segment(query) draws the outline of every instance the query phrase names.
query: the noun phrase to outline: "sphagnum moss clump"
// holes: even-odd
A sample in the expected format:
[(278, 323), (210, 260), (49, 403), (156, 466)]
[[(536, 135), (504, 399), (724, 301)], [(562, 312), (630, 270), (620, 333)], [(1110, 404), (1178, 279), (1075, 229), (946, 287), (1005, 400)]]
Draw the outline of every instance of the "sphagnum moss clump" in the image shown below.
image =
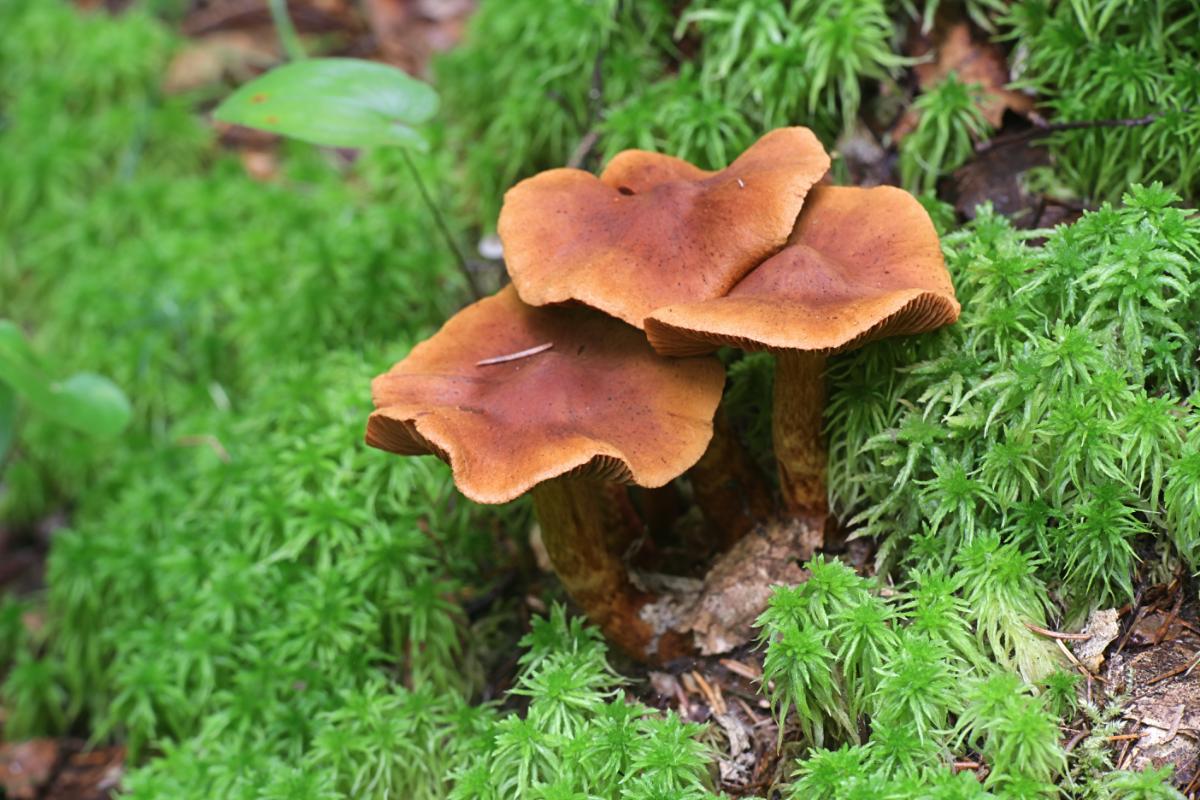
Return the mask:
[[(882, 561), (890, 566), (914, 559), (946, 563), (987, 535), (1028, 554), (1032, 590), (1048, 609), (1047, 589), (1075, 612), (1128, 600), (1138, 537), (1155, 536), (1187, 559), (1193, 558), (1192, 485), (1187, 482), (1197, 412), (1187, 400), (1200, 384), (1196, 355), (1200, 302), (1195, 286), (1200, 267), (1200, 223), (1158, 184), (1130, 190), (1122, 207), (1105, 206), (1074, 224), (1047, 232), (1045, 245), (1034, 246), (1002, 219), (988, 212), (946, 241), (948, 262), (964, 306), (961, 324), (918, 341), (870, 348), (834, 367), (835, 388), (828, 421), (835, 506), (869, 533), (885, 536)], [(904, 377), (866, 393), (851, 376), (892, 370)], [(1002, 583), (988, 582), (984, 591), (998, 590)]]
[(1000, 31), (1027, 51), (1017, 87), (1031, 89), (1046, 98), (1050, 122), (1100, 123), (1056, 132), (1048, 141), (1055, 157), (1054, 174), (1091, 201), (1117, 200), (1131, 183), (1158, 181), (1194, 201), (1200, 189), (1200, 47), (1194, 32), (1200, 24), (1200, 8), (1188, 0), (1167, 0), (1146, 6), (1133, 14), (1123, 0), (1051, 2), (1044, 0), (1023, 0), (1012, 5), (1000, 19)]

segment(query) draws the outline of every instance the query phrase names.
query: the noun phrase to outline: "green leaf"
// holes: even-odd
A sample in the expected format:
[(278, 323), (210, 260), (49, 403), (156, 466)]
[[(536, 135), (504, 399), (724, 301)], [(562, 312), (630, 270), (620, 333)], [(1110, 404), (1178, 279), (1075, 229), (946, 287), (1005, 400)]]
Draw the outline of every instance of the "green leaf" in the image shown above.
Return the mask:
[(2, 465), (15, 437), (16, 419), (16, 392), (8, 385), (0, 380), (0, 472), (3, 472)]
[(132, 412), (129, 402), (122, 391), (108, 379), (92, 373), (78, 373), (52, 387), (53, 398), (49, 407), (38, 409), (63, 424), (98, 437), (114, 437), (124, 430), (131, 418)]
[[(107, 379), (90, 373), (80, 373), (60, 382), (51, 381), (19, 328), (9, 321), (0, 320), (0, 382), (13, 394), (18, 393), (26, 398), (33, 413), (43, 415), (61, 424), (81, 432), (103, 437), (115, 436), (125, 428), (131, 417), (130, 403), (120, 389)], [(4, 444), (4, 399), (0, 396), (0, 444)]]
[(395, 145), (426, 149), (424, 137), (413, 127), (429, 120), (437, 110), (439, 99), (434, 89), (397, 68), (378, 63), (353, 59), (329, 58), (298, 61), (275, 69), (244, 85), (222, 103), (214, 113), (215, 119), (284, 135), (325, 146), (358, 148)]

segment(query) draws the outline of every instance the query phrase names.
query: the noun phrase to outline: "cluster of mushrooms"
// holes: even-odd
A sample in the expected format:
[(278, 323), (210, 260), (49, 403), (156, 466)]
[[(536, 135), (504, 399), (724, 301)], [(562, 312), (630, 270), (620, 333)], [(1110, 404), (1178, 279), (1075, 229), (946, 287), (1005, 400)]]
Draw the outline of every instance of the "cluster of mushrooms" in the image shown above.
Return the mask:
[(674, 157), (630, 149), (614, 157), (599, 177), (578, 169), (552, 169), (521, 182), (507, 192), (498, 225), (511, 285), (464, 309), (372, 384), (374, 411), (365, 434), (369, 445), (401, 455), (433, 454), (449, 463), (458, 489), (475, 502), (497, 504), (531, 492), (547, 553), (570, 596), (616, 645), (640, 661), (664, 661), (692, 650), (685, 634), (660, 628), (645, 612), (655, 595), (632, 580), (625, 556), (644, 530), (626, 487), (664, 487), (694, 467), (697, 502), (709, 494), (714, 515), (740, 530), (746, 504), (762, 508), (755, 492), (738, 485), (739, 458), (720, 408), (726, 373), (713, 352), (722, 346), (775, 354), (773, 439), (784, 512), (822, 526), (828, 514), (822, 424), (825, 357), (881, 338), (923, 332), (954, 322), (960, 313), (934, 226), (919, 202), (892, 186), (862, 189), (819, 184), (831, 160), (810, 130), (792, 126), (767, 133), (724, 170), (708, 172)]

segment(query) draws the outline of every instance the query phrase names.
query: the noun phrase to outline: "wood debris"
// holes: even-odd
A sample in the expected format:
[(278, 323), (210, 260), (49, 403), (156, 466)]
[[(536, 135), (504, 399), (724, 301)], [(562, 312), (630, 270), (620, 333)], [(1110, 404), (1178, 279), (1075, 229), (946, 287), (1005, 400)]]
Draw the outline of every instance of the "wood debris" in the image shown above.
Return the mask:
[(1125, 729), (1110, 740), (1121, 747), (1114, 760), (1121, 768), (1135, 770), (1173, 764), (1175, 785), (1183, 787), (1200, 783), (1200, 670), (1194, 669), (1200, 661), (1200, 636), (1193, 629), (1197, 619), (1197, 603), (1179, 600), (1187, 593), (1181, 586), (1173, 586), (1174, 591), (1160, 591), (1158, 586), (1144, 592), (1152, 601), (1139, 596), (1119, 648), (1110, 646), (1105, 672), (1109, 697), (1129, 697), (1128, 706), (1124, 709)]

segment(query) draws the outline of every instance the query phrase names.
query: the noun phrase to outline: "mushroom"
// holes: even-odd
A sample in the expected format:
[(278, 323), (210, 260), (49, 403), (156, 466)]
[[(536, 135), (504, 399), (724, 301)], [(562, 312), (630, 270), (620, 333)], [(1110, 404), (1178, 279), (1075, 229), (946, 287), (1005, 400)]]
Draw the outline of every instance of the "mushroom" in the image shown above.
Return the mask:
[(826, 449), (821, 430), (825, 398), (824, 373), (826, 357), (883, 338), (929, 331), (956, 321), (960, 310), (933, 225), (923, 207), (910, 194), (889, 186), (867, 189), (821, 186), (813, 189), (786, 247), (741, 280), (724, 298), (672, 305), (655, 310), (645, 322), (646, 335), (657, 351), (670, 356), (695, 356), (722, 346), (775, 353), (776, 361), (773, 420), (773, 440), (784, 502), (789, 512), (823, 523), (829, 513), (825, 477)]
[(578, 300), (641, 329), (645, 317), (659, 307), (723, 297), (739, 279), (784, 245), (809, 190), (827, 171), (831, 160), (810, 130), (797, 127), (778, 129), (763, 136), (728, 167), (716, 172), (704, 171), (680, 159), (633, 149), (616, 155), (599, 178), (579, 169), (551, 169), (519, 183), (506, 193), (498, 225), (509, 273), (523, 302), (538, 306)]
[[(575, 169), (550, 170), (520, 183), (507, 193), (498, 226), (510, 275), (523, 301), (536, 305), (580, 301), (640, 328), (648, 313), (663, 305), (720, 297), (750, 270), (785, 244), (810, 187), (828, 171), (829, 157), (808, 128), (781, 128), (765, 135), (724, 170), (708, 173), (679, 158), (636, 150), (623, 151), (613, 158), (599, 178)], [(719, 414), (711, 449), (689, 474), (699, 506), (723, 545), (733, 544), (763, 517), (771, 504), (766, 486), (723, 414)]]
[(568, 593), (613, 642), (638, 659), (669, 659), (688, 647), (680, 636), (660, 636), (637, 612), (654, 597), (632, 585), (623, 557), (640, 529), (629, 521), (630, 506), (622, 491), (614, 503), (614, 483), (661, 487), (693, 465), (706, 450), (724, 382), (724, 367), (714, 358), (666, 359), (653, 351), (640, 331), (588, 308), (534, 308), (523, 303), (511, 286), (458, 312), (435, 334), (372, 383), (375, 410), (369, 418), (365, 440), (374, 447), (404, 455), (434, 454), (450, 464), (456, 485), (464, 495), (480, 503), (504, 503), (530, 491), (548, 554)]

